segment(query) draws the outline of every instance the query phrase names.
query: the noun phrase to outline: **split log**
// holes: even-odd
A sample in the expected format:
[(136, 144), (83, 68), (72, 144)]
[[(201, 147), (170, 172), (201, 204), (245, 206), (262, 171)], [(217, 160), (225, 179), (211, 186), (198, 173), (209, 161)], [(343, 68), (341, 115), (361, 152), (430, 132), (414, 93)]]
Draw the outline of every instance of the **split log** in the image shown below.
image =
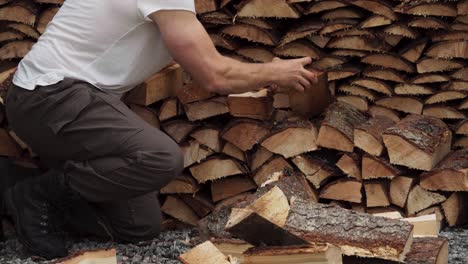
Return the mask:
[(465, 99), (458, 107), (457, 109), (460, 110), (467, 110), (468, 108), (468, 99)]
[(450, 80), (451, 79), (447, 76), (442, 74), (434, 73), (425, 73), (427, 74), (422, 74), (417, 76), (411, 80), (411, 83), (416, 84), (421, 84), (440, 83), (449, 82)]
[(177, 177), (160, 190), (161, 195), (162, 194), (193, 194), (197, 192), (200, 188), (200, 187), (193, 177), (192, 177), (188, 175), (184, 174), (182, 175)]
[(182, 69), (179, 64), (174, 64), (174, 65), (167, 67), (154, 75), (148, 79), (142, 84), (135, 88), (127, 94), (125, 99), (127, 102), (142, 105), (147, 106), (156, 102), (167, 98), (171, 96), (173, 92), (179, 89), (183, 86), (183, 78)]
[(365, 51), (351, 50), (343, 49), (339, 49), (337, 50), (333, 50), (330, 54), (335, 56), (350, 57), (357, 57), (361, 58), (367, 56), (368, 54), (369, 53)]
[(382, 181), (377, 181), (375, 182), (366, 182), (364, 183), (364, 187), (366, 195), (366, 206), (369, 207), (381, 207), (381, 206), (385, 207), (390, 205), (389, 191), (389, 187), (387, 183)]
[(392, 20), (391, 20), (384, 16), (378, 15), (372, 15), (362, 22), (359, 27), (363, 29), (378, 27), (389, 25), (392, 23)]
[(74, 253), (67, 257), (60, 259), (56, 260), (55, 263), (60, 264), (84, 264), (89, 263), (112, 264), (116, 264), (118, 263), (117, 259), (116, 250), (114, 247), (109, 249), (98, 249), (90, 251), (84, 251), (84, 250)]
[(274, 54), (278, 56), (298, 58), (301, 57), (309, 57), (313, 60), (319, 59), (321, 55), (321, 51), (313, 45), (310, 41), (304, 40), (295, 40), (295, 41), (287, 43), (281, 46), (276, 47), (273, 51)]
[(378, 52), (384, 52), (389, 50), (390, 48), (386, 43), (382, 41), (378, 38), (372, 38), (364, 36), (347, 36), (343, 37), (335, 37), (327, 44), (327, 48), (344, 49), (359, 50), (363, 51)]
[(37, 31), (41, 34), (43, 34), (49, 22), (52, 21), (53, 18), (59, 10), (59, 8), (57, 7), (52, 7), (45, 9), (40, 15), (37, 21), (36, 26)]
[(412, 224), (414, 227), (413, 237), (436, 237), (439, 235), (441, 226), (441, 219), (437, 218), (436, 214), (429, 214), (431, 215), (426, 215), (413, 217), (409, 218), (403, 218), (399, 220), (404, 221), (406, 221)]
[(434, 206), (423, 210), (417, 213), (416, 216), (432, 215), (432, 214), (436, 215), (436, 219), (437, 219), (442, 222), (445, 218), (445, 217), (442, 210), (441, 206)]
[(15, 1), (9, 5), (4, 6), (0, 8), (0, 20), (7, 21), (12, 21), (21, 23), (29, 25), (34, 25), (36, 22), (37, 8), (33, 2), (25, 0), (18, 0), (20, 1)]
[(362, 112), (367, 112), (369, 109), (369, 105), (366, 99), (359, 96), (349, 95), (345, 96), (337, 96), (335, 101), (345, 103), (353, 106)]
[[(209, 241), (201, 244), (186, 253), (181, 255), (178, 259), (184, 264), (197, 264), (201, 263), (208, 264), (232, 264), (228, 257), (227, 257), (220, 251)], [(206, 1), (202, 0), (200, 1)]]
[(397, 11), (405, 14), (419, 16), (436, 16), (449, 17), (453, 17), (457, 16), (457, 12), (456, 7), (450, 4), (436, 3), (432, 3), (422, 2), (413, 5), (407, 4), (403, 4), (397, 7), (396, 6)]
[(407, 201), (409, 193), (412, 187), (415, 180), (414, 178), (403, 176), (399, 176), (392, 179), (390, 185), (390, 199), (391, 203), (398, 206), (402, 208), (405, 208)]
[(274, 46), (278, 44), (280, 39), (279, 34), (274, 31), (265, 29), (255, 26), (247, 24), (237, 24), (229, 26), (222, 29), (221, 33), (236, 37), (248, 40), (254, 42), (263, 44), (271, 46)]
[(354, 128), (354, 142), (355, 146), (374, 156), (381, 156), (384, 150), (384, 146), (382, 138), (382, 133), (388, 128), (395, 124), (395, 122), (388, 118), (383, 116), (379, 116), (370, 119), (365, 123)]
[(293, 171), (292, 167), (283, 157), (275, 156), (266, 162), (253, 174), (253, 178), (257, 186), (262, 186), (266, 183), (274, 179), (274, 177), (278, 177), (282, 172), (287, 171)]
[(19, 157), (21, 151), (14, 141), (10, 136), (6, 129), (4, 129), (0, 128), (0, 156), (13, 157)]
[(269, 49), (259, 46), (246, 46), (248, 47), (243, 47), (236, 50), (236, 53), (246, 58), (251, 60), (251, 61), (263, 63), (271, 62), (275, 57), (275, 56)]
[(176, 94), (179, 101), (183, 104), (187, 104), (205, 100), (209, 99), (215, 96), (214, 94), (208, 91), (202, 87), (197, 85), (193, 83), (190, 84), (181, 86), (177, 91), (176, 89)]
[(227, 155), (237, 159), (243, 162), (246, 162), (246, 157), (245, 153), (240, 149), (232, 144), (228, 142), (226, 142), (223, 147), (221, 152)]
[(427, 40), (421, 40), (423, 41), (418, 41), (406, 47), (399, 53), (401, 57), (413, 63), (417, 63), (415, 62), (418, 61), (422, 54), (427, 44)]
[(443, 21), (439, 19), (432, 17), (417, 17), (409, 22), (408, 21), (408, 26), (415, 28), (425, 29), (430, 30), (447, 30), (449, 29), (449, 25)]
[(361, 192), (362, 184), (360, 181), (353, 179), (342, 179), (337, 181), (332, 182), (322, 188), (320, 192), (320, 199), (326, 199), (342, 201), (346, 201), (354, 203), (362, 203), (362, 196)]
[(36, 29), (31, 26), (25, 24), (19, 23), (10, 23), (12, 24), (8, 24), (6, 27), (17, 31), (20, 32), (25, 35), (32, 38), (37, 39), (41, 36), (40, 35), (36, 30)]
[[(340, 69), (332, 69), (328, 71), (327, 72), (328, 77), (328, 81), (335, 81), (345, 79), (356, 75), (360, 73), (361, 70), (359, 68), (352, 66), (348, 66), (350, 67), (344, 67)], [(335, 55), (336, 55), (336, 53), (332, 53)]]
[(441, 160), (449, 153), (451, 145), (452, 134), (445, 123), (438, 119), (433, 117), (414, 115), (410, 115), (392, 127), (386, 130), (383, 135), (383, 139), (388, 151), (389, 157), (392, 164), (402, 165), (411, 168), (428, 171), (434, 168), (437, 163)]
[(300, 155), (295, 157), (291, 160), (305, 176), (309, 182), (313, 184), (315, 188), (319, 188), (330, 178), (337, 175), (338, 171), (334, 165), (337, 158), (333, 156), (333, 153), (326, 152), (322, 152), (323, 155)]
[(464, 31), (450, 31), (446, 32), (441, 32), (440, 34), (436, 34), (432, 36), (433, 43), (434, 42), (446, 41), (453, 40), (462, 40), (467, 38), (468, 34), (468, 32)]
[(327, 11), (326, 11), (320, 16), (321, 20), (330, 21), (328, 20), (347, 19), (361, 19), (365, 16), (364, 15), (359, 9), (355, 9), (351, 7), (342, 7), (344, 8), (339, 8)]
[(276, 126), (272, 132), (261, 142), (261, 146), (273, 153), (279, 154), (286, 158), (290, 158), (306, 152), (317, 150), (317, 129), (313, 124), (306, 120), (299, 120), (292, 122), (286, 122)]
[(235, 21), (239, 23), (252, 25), (263, 29), (273, 30), (274, 29), (278, 26), (277, 25), (274, 21), (275, 20), (271, 20), (263, 18), (243, 17), (236, 17), (236, 19)]
[(434, 90), (432, 87), (423, 85), (404, 83), (406, 84), (400, 84), (396, 86), (394, 90), (396, 95), (413, 95), (417, 96), (424, 95), (430, 95), (434, 94)]
[(333, 1), (326, 1), (312, 2), (307, 8), (305, 14), (319, 13), (324, 11), (331, 10), (342, 7), (345, 7), (349, 5), (346, 2), (342, 1), (335, 1), (331, 0)]
[[(312, 203), (297, 199), (289, 205), (286, 196), (277, 195), (275, 200), (270, 199), (253, 210), (252, 205), (244, 209), (239, 209), (233, 212), (226, 229), (253, 244), (284, 245), (311, 243), (329, 243), (341, 247), (343, 254), (370, 257), (376, 257), (399, 261), (403, 260), (412, 243), (412, 226), (408, 223), (402, 221), (370, 216), (370, 215), (358, 213), (337, 207)], [(357, 228), (354, 223), (364, 223)], [(330, 222), (330, 216), (334, 216), (334, 222)], [(269, 216), (264, 212), (271, 209)], [(261, 203), (257, 200), (253, 205)], [(265, 200), (272, 195), (268, 194)]]
[(335, 149), (347, 152), (352, 152), (354, 147), (353, 138), (354, 138), (353, 131), (354, 127), (359, 124), (365, 122), (366, 118), (361, 112), (352, 106), (344, 103), (335, 103), (328, 108), (325, 115), (325, 118), (322, 123), (317, 140), (317, 145), (328, 148)]
[(268, 95), (268, 90), (264, 89), (257, 92), (251, 92), (240, 94), (233, 94), (228, 96), (228, 105), (230, 114), (235, 117), (242, 117), (255, 119), (262, 120), (269, 120), (273, 112), (272, 98)]
[(31, 41), (27, 40), (22, 40), (18, 41), (15, 41), (8, 43), (4, 45), (0, 48), (0, 60), (6, 60), (18, 58), (22, 58), (30, 51), (32, 47), (35, 43)]
[(228, 158), (224, 158), (217, 156), (215, 156), (204, 161), (197, 165), (190, 167), (190, 171), (192, 175), (199, 183), (203, 183), (208, 181), (213, 180), (219, 179), (234, 175), (243, 174), (247, 172), (245, 168), (239, 164), (236, 160)]
[(434, 169), (429, 172), (423, 173), (421, 176), (420, 184), (422, 188), (432, 191), (449, 191), (453, 192), (462, 191), (468, 191), (468, 149), (462, 149), (457, 151), (452, 152), (445, 157)]
[(417, 185), (409, 192), (406, 208), (408, 216), (411, 216), (420, 211), (437, 204), (444, 202), (446, 199), (446, 197), (438, 193), (427, 191), (423, 189), (420, 185)]
[(213, 211), (215, 206), (214, 205), (209, 197), (204, 193), (198, 192), (194, 194), (178, 194), (179, 198), (183, 200), (199, 217), (204, 217)]
[(466, 193), (457, 192), (450, 195), (450, 196), (446, 201), (442, 203), (442, 207), (445, 218), (450, 226), (459, 226), (468, 223), (468, 197)]
[(393, 23), (385, 28), (382, 32), (386, 33), (386, 34), (398, 36), (407, 38), (411, 39), (415, 39), (418, 38), (419, 34), (415, 29), (409, 28), (406, 24), (400, 23)]
[(167, 196), (166, 200), (162, 206), (161, 211), (170, 216), (184, 223), (188, 224), (192, 226), (197, 226), (198, 222), (200, 219), (198, 215), (186, 204), (179, 198), (175, 196)]
[(167, 122), (166, 123), (162, 125), (162, 130), (178, 143), (181, 143), (198, 125), (194, 123), (183, 120), (175, 120)]
[(434, 117), (441, 119), (456, 119), (460, 120), (465, 119), (465, 114), (451, 107), (443, 105), (434, 105), (432, 106), (428, 106), (424, 107), (423, 114), (424, 115)]
[(398, 20), (398, 16), (394, 13), (391, 3), (384, 1), (361, 0), (360, 0), (349, 0), (350, 3), (359, 7), (367, 10), (375, 14), (383, 16), (393, 21)]
[(381, 99), (375, 102), (375, 104), (381, 106), (400, 111), (405, 113), (414, 114), (421, 114), (423, 110), (423, 103), (419, 100), (415, 98), (411, 97), (399, 96), (392, 96), (394, 97), (389, 97)]
[(395, 111), (391, 109), (389, 109), (385, 107), (374, 105), (370, 107), (369, 112), (372, 117), (380, 116), (384, 116), (390, 119), (395, 122), (399, 122), (400, 120), (400, 115)]
[(216, 33), (216, 34), (211, 33), (209, 35), (213, 43), (216, 47), (220, 47), (228, 50), (233, 51), (239, 48), (240, 47), (240, 43), (237, 39), (233, 38), (229, 38), (222, 35)]
[(307, 38), (307, 39), (320, 48), (322, 48), (322, 49), (326, 47), (331, 38), (332, 37), (328, 37), (320, 35), (309, 35)]
[(24, 39), (24, 35), (18, 32), (12, 31), (2, 31), (4, 32), (0, 32), (0, 42), (9, 42), (17, 40), (22, 40)]
[(402, 174), (402, 171), (398, 168), (390, 164), (386, 158), (378, 157), (374, 157), (366, 154), (362, 158), (362, 178), (367, 180), (368, 179), (378, 179), (382, 178), (391, 179)]
[(207, 158), (209, 156), (213, 154), (213, 151), (207, 148), (200, 145), (201, 144), (194, 140), (189, 140), (188, 142), (181, 145), (180, 147), (184, 157), (184, 168), (186, 168), (194, 164), (199, 163), (203, 160)]
[(260, 167), (274, 155), (273, 153), (262, 147), (258, 147), (252, 155), (251, 154), (250, 167), (251, 171), (255, 171), (256, 170)]
[(461, 61), (444, 59), (440, 59), (424, 57), (418, 61), (416, 65), (417, 67), (417, 72), (419, 73), (440, 72), (453, 70), (460, 69), (464, 67), (464, 65)]
[(363, 63), (368, 64), (376, 66), (380, 66), (386, 68), (394, 69), (399, 71), (403, 71), (408, 73), (412, 73), (415, 72), (414, 66), (409, 62), (396, 55), (395, 55), (388, 53), (386, 54), (372, 54), (365, 57), (361, 59), (362, 64)]
[(465, 119), (458, 124), (456, 128), (455, 133), (459, 135), (468, 135), (468, 119)]
[(442, 89), (449, 90), (457, 91), (461, 91), (468, 92), (468, 81), (454, 80), (453, 80), (449, 83), (448, 83), (442, 87)]
[(160, 127), (160, 121), (157, 116), (156, 111), (150, 108), (134, 104), (131, 104), (129, 108), (143, 120), (150, 125), (159, 129)]
[(177, 98), (168, 98), (170, 99), (166, 99), (159, 109), (159, 113), (158, 117), (161, 122), (163, 122), (176, 117), (183, 115), (184, 113), (182, 106), (179, 102)]
[(338, 68), (340, 67), (347, 62), (347, 59), (342, 57), (335, 56), (329, 55), (330, 56), (325, 56), (316, 61), (311, 64), (311, 67), (320, 71), (325, 71), (331, 69)]
[(286, 1), (282, 0), (268, 1), (270, 0), (254, 0), (246, 2), (239, 7), (237, 15), (239, 17), (261, 17), (284, 18), (299, 18), (300, 16), (299, 12), (293, 7), (286, 3)]
[(193, 122), (229, 113), (229, 109), (227, 103), (227, 97), (215, 97), (204, 101), (200, 101), (184, 105), (185, 112), (189, 120)]
[(445, 41), (434, 44), (428, 49), (426, 53), (428, 57), (439, 58), (445, 58), (450, 59), (455, 58), (459, 58), (468, 59), (468, 45), (466, 41), (462, 40), (454, 40), (452, 41)]
[[(314, 18), (309, 18), (305, 19), (298, 20), (296, 24), (292, 26), (286, 34), (282, 38), (280, 42), (280, 46), (291, 42), (295, 40), (301, 39), (307, 37), (321, 29), (324, 23)], [(329, 38), (324, 37), (323, 39), (319, 37), (317, 42), (311, 40), (314, 44), (322, 48), (325, 46), (320, 44), (326, 41), (327, 43)]]
[(347, 175), (350, 177), (360, 180), (362, 179), (361, 168), (361, 160), (359, 156), (357, 154), (353, 153), (345, 153), (336, 164), (337, 167)]
[(396, 70), (390, 69), (381, 68), (367, 67), (363, 74), (366, 77), (378, 79), (386, 81), (391, 81), (399, 83), (404, 83), (405, 81), (405, 76)]
[(465, 137), (462, 137), (456, 140), (453, 145), (455, 149), (456, 148), (468, 148), (468, 136), (463, 136)]
[(312, 244), (314, 245), (302, 246), (274, 247), (256, 247), (246, 250), (243, 255), (243, 263), (259, 264), (264, 263), (274, 264), (293, 263), (324, 263), (342, 264), (342, 257), (340, 248), (327, 244)]
[(383, 217), (393, 219), (402, 219), (403, 217), (403, 212), (398, 209), (397, 209), (390, 207), (376, 207), (372, 208), (368, 208), (367, 211), (368, 214), (371, 214), (375, 216)]
[(441, 91), (437, 93), (426, 99), (425, 104), (430, 104), (445, 103), (449, 101), (456, 100), (464, 99), (468, 96), (466, 94), (460, 91)]
[(220, 179), (211, 182), (211, 190), (212, 198), (213, 202), (217, 202), (234, 196), (242, 193), (256, 189), (257, 185), (250, 179), (242, 176), (234, 176), (231, 177)]
[(465, 81), (468, 81), (468, 67), (467, 67), (460, 69), (454, 72), (451, 76), (454, 79)]
[(365, 98), (370, 101), (374, 101), (375, 100), (377, 96), (373, 92), (368, 90), (368, 89), (361, 86), (355, 85), (351, 85), (343, 84), (345, 85), (341, 85), (338, 89), (338, 91), (351, 95), (353, 95)]
[(222, 133), (222, 138), (228, 142), (234, 145), (243, 151), (246, 151), (251, 149), (265, 137), (269, 133), (271, 128), (269, 124), (262, 123), (257, 121), (245, 119), (240, 119), (238, 120), (234, 120), (228, 125)]

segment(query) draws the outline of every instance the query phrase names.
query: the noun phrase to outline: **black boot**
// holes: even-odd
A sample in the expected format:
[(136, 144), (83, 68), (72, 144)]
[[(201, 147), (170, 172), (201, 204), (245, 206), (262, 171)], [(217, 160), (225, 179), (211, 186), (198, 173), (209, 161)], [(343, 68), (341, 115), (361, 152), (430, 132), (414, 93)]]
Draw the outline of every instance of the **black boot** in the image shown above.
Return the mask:
[(65, 246), (63, 227), (66, 222), (64, 209), (63, 205), (69, 196), (70, 191), (66, 185), (63, 174), (52, 170), (43, 175), (22, 181), (7, 190), (4, 197), (6, 207), (14, 222), (18, 238), (23, 245), (32, 253), (48, 259), (63, 257), (67, 255), (67, 250)]

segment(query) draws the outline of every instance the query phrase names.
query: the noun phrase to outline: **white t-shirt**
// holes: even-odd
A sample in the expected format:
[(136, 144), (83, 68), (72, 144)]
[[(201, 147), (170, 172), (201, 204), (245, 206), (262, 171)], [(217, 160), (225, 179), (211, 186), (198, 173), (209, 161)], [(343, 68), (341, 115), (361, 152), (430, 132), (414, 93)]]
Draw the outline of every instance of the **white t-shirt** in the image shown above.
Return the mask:
[(147, 16), (154, 12), (161, 10), (184, 10), (195, 12), (194, 0), (67, 0), (54, 18), (49, 24), (45, 32), (19, 65), (13, 80), (13, 84), (29, 90), (34, 90), (37, 85), (45, 86), (57, 83), (67, 77), (78, 79), (88, 82), (101, 89), (117, 94), (121, 94), (129, 90), (170, 63), (172, 59), (163, 41), (157, 26)]

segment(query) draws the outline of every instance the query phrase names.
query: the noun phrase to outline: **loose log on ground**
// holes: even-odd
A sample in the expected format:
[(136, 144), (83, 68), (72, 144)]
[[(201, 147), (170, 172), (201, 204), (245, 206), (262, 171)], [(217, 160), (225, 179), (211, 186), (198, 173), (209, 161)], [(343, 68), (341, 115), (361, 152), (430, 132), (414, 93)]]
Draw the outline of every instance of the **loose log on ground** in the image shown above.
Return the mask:
[(213, 202), (217, 202), (234, 196), (257, 188), (257, 185), (249, 178), (241, 176), (235, 176), (216, 180), (211, 183), (211, 190), (212, 198)]
[(376, 66), (380, 66), (386, 68), (394, 69), (399, 71), (403, 71), (408, 73), (412, 73), (415, 72), (413, 65), (409, 62), (396, 55), (390, 54), (372, 54), (361, 59), (361, 62), (372, 65)]
[(354, 127), (359, 124), (364, 122), (366, 119), (364, 115), (358, 110), (352, 106), (344, 103), (335, 103), (328, 108), (321, 126), (318, 137), (317, 142), (318, 145), (323, 147), (340, 150), (347, 152), (352, 152), (354, 147), (353, 138), (354, 138), (353, 131)]
[(214, 180), (219, 179), (230, 176), (247, 173), (246, 169), (235, 160), (234, 159), (218, 157), (213, 157), (208, 159), (197, 165), (190, 167), (190, 171), (192, 175), (199, 183), (203, 183), (210, 180)]
[(393, 166), (389, 163), (387, 158), (370, 156), (370, 155), (365, 154), (362, 159), (362, 179), (377, 179), (382, 178), (391, 179), (402, 174), (402, 172), (398, 167)]
[(359, 155), (355, 153), (346, 153), (342, 155), (342, 156), (336, 164), (336, 166), (348, 176), (359, 180), (362, 179), (361, 168), (361, 160)]
[(382, 99), (376, 101), (375, 104), (381, 106), (400, 111), (405, 113), (416, 114), (421, 114), (423, 110), (423, 103), (419, 100), (418, 99), (413, 97), (397, 96), (393, 96), (393, 97), (382, 98)]
[(275, 128), (272, 133), (265, 137), (261, 144), (261, 146), (273, 153), (279, 154), (286, 158), (290, 158), (303, 153), (317, 150), (317, 129), (313, 124), (306, 120), (300, 120), (293, 122), (288, 122), (281, 124)]
[(424, 57), (418, 61), (416, 65), (417, 67), (417, 72), (419, 73), (440, 72), (453, 70), (458, 69), (460, 69), (464, 67), (464, 63), (456, 60), (440, 59)]
[(374, 156), (380, 156), (384, 150), (384, 146), (382, 138), (382, 133), (388, 128), (394, 125), (396, 123), (389, 118), (381, 116), (379, 116), (370, 119), (362, 125), (358, 125), (354, 130), (354, 142), (355, 146)]
[(461, 225), (468, 223), (468, 194), (464, 193), (457, 192), (450, 195), (450, 196), (446, 201), (442, 203), (442, 207), (445, 218), (450, 226), (454, 226)]
[(291, 165), (284, 158), (280, 156), (275, 156), (266, 162), (253, 174), (253, 178), (255, 182), (258, 186), (261, 186), (267, 182), (271, 181), (273, 176), (274, 178), (276, 173), (281, 175), (281, 173), (286, 170), (289, 171), (293, 171), (293, 169)]
[(162, 194), (174, 194), (181, 193), (192, 194), (196, 193), (199, 189), (199, 186), (197, 182), (191, 176), (184, 174), (182, 175), (177, 177), (173, 180), (167, 185), (160, 190), (161, 195)]
[(398, 206), (402, 208), (405, 208), (409, 193), (412, 187), (415, 180), (414, 178), (403, 176), (399, 176), (392, 179), (390, 185), (390, 199), (391, 203)]
[(213, 238), (209, 240), (221, 251), (221, 252), (227, 256), (231, 256), (235, 258), (242, 263), (244, 262), (244, 258), (243, 253), (254, 246), (242, 240), (238, 239), (225, 239)]
[(208, 264), (232, 264), (228, 257), (227, 257), (220, 251), (209, 241), (201, 244), (186, 253), (181, 255), (178, 259), (184, 264), (197, 264), (201, 263)]
[(117, 264), (116, 248), (111, 248), (109, 249), (98, 249), (90, 251), (79, 251), (67, 257), (60, 259), (56, 260), (55, 263), (62, 264), (84, 264), (89, 263), (112, 264)]
[(375, 182), (366, 182), (364, 183), (364, 187), (366, 195), (366, 206), (369, 207), (381, 207), (381, 206), (385, 207), (390, 205), (389, 192), (389, 187), (387, 182), (381, 181), (377, 181)]
[(423, 173), (421, 176), (420, 184), (423, 189), (434, 191), (449, 191), (453, 192), (460, 191), (468, 191), (468, 149), (462, 149), (457, 151), (452, 152), (445, 157), (434, 169), (429, 172)]
[(374, 105), (370, 107), (369, 112), (372, 117), (383, 116), (387, 117), (388, 118), (395, 122), (395, 123), (400, 121), (400, 117), (399, 113), (391, 109), (385, 107)]
[(432, 117), (416, 115), (410, 115), (392, 127), (386, 130), (383, 135), (383, 139), (388, 151), (389, 157), (392, 164), (402, 165), (411, 168), (429, 171), (434, 168), (436, 164), (446, 156), (450, 151), (452, 135), (446, 124), (439, 119)]
[(205, 159), (209, 156), (213, 154), (213, 151), (206, 147), (201, 146), (200, 143), (194, 140), (189, 140), (188, 142), (181, 145), (181, 150), (184, 157), (184, 168), (186, 168), (196, 163), (198, 163)]
[(242, 94), (230, 95), (228, 97), (228, 105), (230, 114), (235, 117), (243, 117), (256, 119), (261, 120), (268, 120), (271, 116), (273, 111), (272, 100), (268, 93), (268, 90), (264, 89), (258, 92), (250, 92)]
[(320, 198), (325, 199), (335, 200), (342, 201), (346, 201), (354, 203), (362, 203), (362, 196), (361, 192), (362, 184), (360, 181), (353, 179), (342, 179), (337, 181), (332, 182), (322, 188), (320, 192)]
[(459, 111), (452, 107), (444, 105), (432, 105), (430, 106), (426, 106), (423, 111), (423, 115), (434, 117), (441, 119), (451, 119), (460, 120), (465, 119), (466, 116), (465, 116), (463, 112)]
[(127, 102), (142, 105), (147, 106), (156, 102), (167, 98), (171, 96), (173, 92), (183, 87), (183, 79), (182, 68), (178, 64), (174, 64), (174, 65), (167, 67), (146, 80), (144, 83), (135, 88), (127, 94), (125, 99)]
[(427, 191), (423, 189), (420, 185), (415, 185), (409, 193), (406, 207), (407, 213), (410, 217), (411, 216), (420, 211), (437, 204), (444, 202), (446, 199), (446, 197), (438, 193)]
[(228, 142), (234, 145), (243, 151), (246, 151), (251, 149), (265, 137), (270, 131), (271, 127), (267, 124), (252, 120), (241, 119), (239, 120), (233, 120), (225, 129), (222, 133), (222, 138)]

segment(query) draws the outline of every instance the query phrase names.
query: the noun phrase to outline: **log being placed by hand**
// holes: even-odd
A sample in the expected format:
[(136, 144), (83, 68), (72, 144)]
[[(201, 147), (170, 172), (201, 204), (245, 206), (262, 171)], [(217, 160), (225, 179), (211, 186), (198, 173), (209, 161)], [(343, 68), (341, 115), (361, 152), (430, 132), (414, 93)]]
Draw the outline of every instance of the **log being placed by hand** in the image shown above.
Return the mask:
[(441, 160), (449, 153), (451, 146), (452, 134), (445, 123), (438, 118), (416, 115), (410, 115), (392, 127), (386, 130), (383, 135), (383, 139), (388, 151), (389, 157), (392, 164), (402, 165), (411, 168), (428, 171), (434, 168), (437, 163)]

